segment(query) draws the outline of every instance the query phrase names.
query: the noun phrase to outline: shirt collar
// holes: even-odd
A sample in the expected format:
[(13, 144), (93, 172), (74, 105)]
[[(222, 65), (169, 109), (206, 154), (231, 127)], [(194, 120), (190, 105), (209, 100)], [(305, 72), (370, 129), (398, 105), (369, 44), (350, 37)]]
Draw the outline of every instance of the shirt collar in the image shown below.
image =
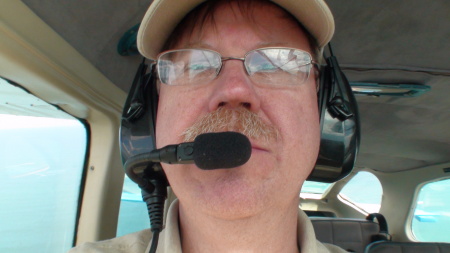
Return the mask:
[[(179, 203), (177, 199), (171, 203), (168, 211), (165, 229), (161, 232), (159, 240), (159, 244), (156, 252), (159, 253), (169, 252), (172, 253), (182, 253), (179, 226)], [(305, 213), (299, 208), (297, 226), (298, 247), (300, 250), (300, 252), (317, 252), (317, 245), (316, 238), (313, 227), (311, 222)], [(150, 250), (151, 242), (147, 248), (146, 252)]]

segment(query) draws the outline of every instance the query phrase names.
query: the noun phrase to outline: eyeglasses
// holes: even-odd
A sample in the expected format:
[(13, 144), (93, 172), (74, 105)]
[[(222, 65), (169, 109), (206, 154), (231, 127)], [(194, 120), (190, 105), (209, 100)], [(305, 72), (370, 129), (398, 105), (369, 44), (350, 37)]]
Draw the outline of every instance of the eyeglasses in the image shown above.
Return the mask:
[(298, 49), (290, 48), (277, 48), (262, 48), (253, 50), (245, 54), (245, 58), (227, 57), (223, 57), (217, 52), (205, 49), (184, 49), (167, 51), (160, 54), (157, 59), (157, 71), (161, 82), (167, 85), (199, 85), (207, 83), (216, 78), (220, 72), (224, 61), (233, 60), (239, 60), (243, 62), (246, 72), (252, 81), (258, 84), (274, 86), (290, 86), (302, 84), (306, 82), (310, 74), (312, 66), (316, 64), (309, 53)]

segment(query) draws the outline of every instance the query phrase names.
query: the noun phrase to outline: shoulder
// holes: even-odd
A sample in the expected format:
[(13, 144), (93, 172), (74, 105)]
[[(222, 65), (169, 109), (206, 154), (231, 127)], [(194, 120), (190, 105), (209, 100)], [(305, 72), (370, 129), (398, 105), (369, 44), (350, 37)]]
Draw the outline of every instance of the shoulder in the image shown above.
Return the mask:
[(330, 244), (326, 243), (322, 243), (318, 241), (317, 242), (317, 252), (320, 253), (348, 253), (345, 250), (335, 245)]
[(107, 240), (95, 242), (90, 242), (84, 243), (74, 248), (66, 253), (102, 253), (106, 252), (111, 253), (141, 253), (145, 251), (151, 239), (151, 233), (149, 229), (129, 234), (119, 237)]

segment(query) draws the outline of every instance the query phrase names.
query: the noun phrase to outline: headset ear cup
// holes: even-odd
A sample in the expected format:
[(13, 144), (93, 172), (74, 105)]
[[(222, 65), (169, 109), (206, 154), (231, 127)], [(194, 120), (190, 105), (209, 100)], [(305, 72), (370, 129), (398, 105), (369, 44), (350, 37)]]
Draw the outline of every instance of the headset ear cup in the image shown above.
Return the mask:
[(353, 168), (355, 161), (359, 145), (360, 132), (359, 128), (359, 117), (355, 98), (348, 81), (338, 65), (335, 57), (332, 56), (327, 59), (327, 65), (322, 68), (319, 88), (318, 99), (320, 117), (321, 139), (319, 154), (315, 167), (308, 178), (308, 180), (322, 182), (334, 182), (348, 175)]
[(150, 73), (138, 72), (123, 109), (120, 132), (120, 148), (123, 164), (131, 157), (140, 154), (149, 152), (155, 149), (155, 126), (158, 101), (158, 97), (155, 80), (152, 69), (151, 68)]
[[(137, 73), (123, 110), (120, 132), (120, 150), (123, 164), (125, 165), (129, 158), (142, 154), (152, 152), (156, 147), (155, 128), (156, 120), (156, 116), (159, 97), (156, 84), (156, 79), (154, 73), (153, 65), (151, 65), (149, 74), (144, 70), (147, 69), (140, 66)], [(151, 178), (157, 177), (159, 182), (165, 187), (169, 185), (165, 174), (159, 163), (149, 163), (146, 167), (140, 168), (139, 172), (135, 171), (131, 171), (125, 168), (125, 171), (129, 178), (142, 187), (147, 183), (142, 184), (144, 175)]]

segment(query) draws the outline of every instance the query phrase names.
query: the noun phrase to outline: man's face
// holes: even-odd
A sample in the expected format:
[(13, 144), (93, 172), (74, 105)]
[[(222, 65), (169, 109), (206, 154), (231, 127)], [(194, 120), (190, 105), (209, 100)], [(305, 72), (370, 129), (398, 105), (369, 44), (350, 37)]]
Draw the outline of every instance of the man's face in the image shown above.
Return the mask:
[[(284, 85), (277, 87), (271, 87), (252, 82), (247, 74), (241, 61), (232, 60), (225, 62), (218, 77), (205, 85), (181, 86), (169, 86), (161, 83), (156, 129), (157, 147), (183, 142), (182, 133), (194, 124), (202, 117), (221, 108), (228, 110), (244, 109), (253, 112), (266, 124), (274, 127), (279, 133), (277, 138), (262, 139), (250, 138), (253, 147), (251, 158), (245, 165), (236, 168), (207, 171), (200, 170), (194, 165), (162, 165), (175, 193), (179, 198), (181, 211), (188, 209), (202, 212), (217, 217), (228, 219), (237, 219), (252, 216), (267, 210), (281, 208), (298, 204), (298, 195), (302, 184), (314, 166), (318, 153), (320, 137), (315, 78), (312, 74), (306, 83), (294, 86)], [(311, 51), (306, 36), (295, 22), (284, 15), (283, 10), (273, 5), (258, 5), (253, 14), (254, 23), (244, 18), (234, 3), (230, 6), (226, 4), (215, 13), (215, 26), (207, 23), (200, 32), (196, 28), (191, 36), (185, 35), (176, 45), (176, 49), (189, 48), (202, 48), (214, 50), (225, 56), (242, 57), (250, 50), (265, 47), (291, 47)]]

